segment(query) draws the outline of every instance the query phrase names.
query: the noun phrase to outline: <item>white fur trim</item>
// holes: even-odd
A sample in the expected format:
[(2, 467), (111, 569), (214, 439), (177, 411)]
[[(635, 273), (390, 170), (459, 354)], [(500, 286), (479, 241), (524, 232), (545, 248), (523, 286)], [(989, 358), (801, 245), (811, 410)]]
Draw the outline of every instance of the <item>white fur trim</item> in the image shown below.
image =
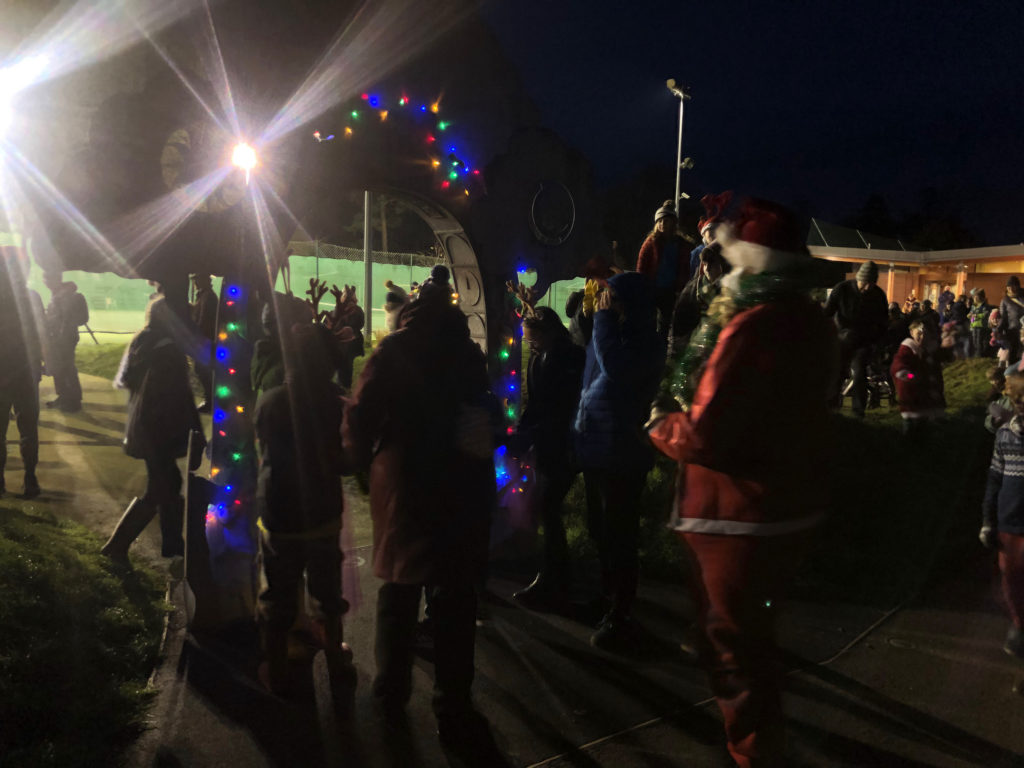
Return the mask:
[(909, 337), (901, 343), (901, 346), (907, 346), (913, 351), (915, 355), (921, 355), (922, 351), (921, 345), (916, 341), (912, 338)]
[(723, 225), (716, 230), (716, 241), (721, 243), (723, 256), (733, 268), (740, 268), (751, 274), (757, 274), (766, 271), (777, 271), (795, 264), (809, 261), (810, 257), (805, 253), (796, 253), (779, 250), (753, 243), (736, 239), (732, 225)]

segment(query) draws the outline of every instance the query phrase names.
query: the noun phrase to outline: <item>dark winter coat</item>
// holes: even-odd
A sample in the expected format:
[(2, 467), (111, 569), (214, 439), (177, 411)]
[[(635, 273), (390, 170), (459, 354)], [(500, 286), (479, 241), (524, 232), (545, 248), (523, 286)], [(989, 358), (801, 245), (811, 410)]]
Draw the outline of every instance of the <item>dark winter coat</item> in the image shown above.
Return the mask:
[(26, 287), (23, 282), (12, 281), (6, 272), (0, 270), (0, 372), (0, 390), (8, 392), (28, 386), (35, 386), (40, 380), (43, 356), (42, 339), (44, 324), (44, 314), (42, 301), (38, 293)]
[(343, 500), (340, 476), (343, 470), (341, 447), (342, 402), (340, 389), (326, 380), (319, 385), (288, 383), (268, 389), (259, 397), (254, 414), (255, 431), (259, 442), (260, 464), (257, 483), (257, 509), (264, 528), (276, 533), (293, 533), (319, 531), (340, 526)]
[(470, 337), (466, 316), (444, 296), (435, 299), (421, 291), (421, 297), (401, 310), (399, 329), (383, 339), (365, 365), (347, 410), (343, 432), (345, 453), (354, 469), (369, 468), (375, 575), (386, 581), (410, 584), (463, 584), (480, 578), (486, 565), (491, 508), (495, 491), (489, 386), (485, 357)]
[(888, 303), (885, 293), (876, 285), (872, 285), (862, 292), (858, 289), (856, 279), (839, 283), (831, 292), (825, 306), (825, 315), (835, 318), (840, 344), (847, 349), (854, 349), (868, 346), (877, 342), (885, 332), (888, 322)]
[(127, 454), (136, 458), (173, 457), (177, 458), (186, 456), (190, 430), (202, 430), (189, 382), (187, 363), (184, 354), (169, 334), (157, 328), (147, 327), (138, 333), (128, 347), (116, 380), (116, 385), (129, 390), (128, 412), (125, 429), (124, 448)]
[(1005, 295), (1000, 304), (1000, 321), (997, 330), (1006, 335), (1018, 335), (1021, 327), (1022, 316), (1024, 318), (1024, 298), (1020, 297), (1012, 298)]
[(613, 310), (602, 310), (595, 313), (593, 334), (587, 349), (582, 391), (574, 428), (576, 462), (584, 469), (648, 469), (653, 463), (653, 453), (642, 427), (646, 419), (660, 379), (664, 357), (664, 348), (656, 332), (653, 300), (649, 283), (637, 273), (621, 273), (608, 280), (624, 307), (624, 316), (621, 320)]
[(583, 348), (574, 344), (567, 334), (558, 338), (546, 353), (531, 355), (527, 375), (528, 401), (517, 428), (517, 436), (524, 444), (533, 446), (538, 467), (547, 471), (568, 467), (570, 463), (571, 443), (571, 428), (578, 406), (586, 355)]
[(190, 305), (190, 317), (202, 337), (208, 340), (213, 340), (216, 334), (218, 299), (212, 288), (203, 287), (197, 290), (194, 303)]
[(80, 336), (78, 327), (87, 323), (89, 318), (88, 305), (83, 295), (77, 291), (77, 285), (72, 282), (64, 282), (52, 295), (46, 310), (46, 321), (47, 333), (50, 343), (61, 346), (68, 345), (73, 347), (79, 340)]
[(1015, 416), (1009, 423), (1004, 425), (997, 431), (983, 504), (983, 519), (985, 524), (1001, 532), (1024, 536), (1024, 427), (1021, 417)]

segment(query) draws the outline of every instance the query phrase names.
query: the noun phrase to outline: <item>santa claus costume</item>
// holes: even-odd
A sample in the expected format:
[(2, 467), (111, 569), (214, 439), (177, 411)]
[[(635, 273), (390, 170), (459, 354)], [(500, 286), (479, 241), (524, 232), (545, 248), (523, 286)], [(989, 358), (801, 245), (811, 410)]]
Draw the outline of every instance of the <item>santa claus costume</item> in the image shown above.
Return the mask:
[(673, 525), (692, 553), (702, 658), (723, 717), (730, 755), (742, 767), (784, 765), (784, 727), (775, 657), (774, 627), (779, 601), (799, 561), (809, 532), (826, 512), (823, 459), (828, 442), (828, 395), (839, 365), (835, 330), (809, 296), (812, 263), (794, 217), (785, 209), (767, 201), (747, 200), (735, 221), (718, 230), (724, 257), (734, 268), (723, 281), (722, 295), (712, 303), (687, 348), (668, 376), (654, 412), (648, 431), (655, 446), (680, 463), (680, 487)]

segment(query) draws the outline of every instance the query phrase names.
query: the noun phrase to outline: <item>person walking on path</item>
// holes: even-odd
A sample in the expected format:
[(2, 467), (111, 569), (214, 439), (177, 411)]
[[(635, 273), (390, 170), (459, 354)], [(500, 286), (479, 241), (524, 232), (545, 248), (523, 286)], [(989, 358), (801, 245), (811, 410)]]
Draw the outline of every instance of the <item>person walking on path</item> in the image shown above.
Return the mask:
[(41, 492), (36, 472), (39, 452), (38, 422), (39, 418), (39, 386), (43, 358), (42, 337), (44, 326), (44, 312), (40, 295), (27, 287), (26, 278), (28, 267), (26, 254), (17, 246), (0, 245), (0, 340), (0, 419), (3, 429), (0, 439), (0, 496), (6, 491), (4, 473), (7, 457), (7, 432), (13, 411), (19, 435), (19, 448), (24, 470), (23, 497), (36, 498)]
[(646, 476), (653, 465), (653, 453), (641, 430), (649, 405), (655, 394), (664, 361), (664, 348), (656, 331), (650, 282), (637, 272), (625, 272), (608, 279), (608, 289), (598, 294), (591, 340), (587, 348), (581, 396), (574, 426), (575, 461), (583, 469), (588, 495), (588, 528), (598, 550), (602, 575), (602, 589), (611, 606), (590, 639), (592, 645), (610, 650), (634, 650), (637, 635), (632, 616), (638, 577), (639, 500)]
[(372, 693), (387, 718), (400, 720), (411, 694), (414, 643), (421, 591), (426, 586), (434, 629), (435, 675), (433, 706), (442, 743), (453, 748), (486, 739), (486, 723), (471, 705), (477, 597), (476, 587), (486, 571), (491, 511), (495, 492), (490, 392), (485, 356), (471, 338), (466, 315), (453, 303), (451, 286), (431, 278), (421, 286), (415, 299), (401, 310), (397, 330), (383, 339), (366, 363), (344, 417), (344, 452), (353, 471), (369, 471), (370, 505), (373, 528), (375, 575), (384, 581), (378, 593), (375, 650), (377, 670)]
[(194, 300), (189, 306), (190, 317), (202, 341), (200, 357), (193, 359), (196, 375), (200, 382), (203, 392), (203, 400), (198, 409), (202, 413), (208, 413), (212, 406), (212, 368), (210, 364), (210, 354), (217, 330), (218, 297), (213, 289), (210, 274), (193, 274), (192, 281), (195, 292)]
[(56, 408), (69, 413), (81, 410), (82, 390), (76, 365), (75, 352), (80, 338), (79, 327), (88, 323), (89, 317), (88, 304), (74, 282), (64, 282), (60, 272), (49, 272), (44, 275), (44, 283), (51, 292), (51, 300), (46, 309), (47, 342), (46, 347), (46, 372), (53, 377), (56, 399), (46, 403), (47, 408)]
[(1006, 389), (1016, 414), (997, 431), (982, 509), (982, 525), (978, 537), (985, 547), (998, 550), (998, 560), (1001, 574), (1003, 594), (1011, 621), (1004, 643), (1004, 652), (1024, 660), (1024, 373), (1018, 371), (1006, 375)]
[(663, 339), (667, 338), (673, 308), (677, 298), (689, 279), (689, 258), (685, 240), (678, 234), (676, 208), (669, 199), (654, 214), (654, 228), (642, 244), (638, 257), (636, 271), (648, 277), (654, 292), (654, 300), (657, 310), (657, 330)]
[(840, 389), (846, 376), (852, 376), (851, 406), (855, 417), (863, 418), (867, 404), (867, 367), (875, 345), (885, 332), (888, 322), (887, 300), (884, 292), (877, 286), (878, 266), (869, 260), (860, 266), (855, 279), (841, 282), (830, 293), (824, 309), (826, 317), (834, 317), (840, 343), (841, 357), (840, 374), (833, 400), (837, 407), (841, 401)]
[(672, 376), (673, 406), (659, 399), (647, 428), (654, 446), (679, 463), (684, 476), (672, 524), (692, 553), (701, 656), (724, 721), (729, 753), (742, 768), (785, 765), (784, 725), (775, 652), (774, 629), (779, 603), (800, 560), (809, 532), (827, 510), (825, 494), (829, 416), (828, 399), (836, 372), (838, 353), (834, 330), (811, 298), (813, 264), (794, 216), (785, 207), (753, 199), (744, 205), (734, 226), (719, 234), (724, 256), (734, 267)]
[(1000, 304), (1000, 321), (997, 329), (1007, 350), (1007, 367), (1021, 360), (1022, 350), (1020, 338), (1020, 331), (1024, 314), (1024, 297), (1021, 293), (1021, 285), (1018, 276), (1011, 276), (1007, 281), (1005, 294)]
[(260, 453), (256, 498), (260, 536), (260, 559), (265, 585), (258, 598), (261, 634), (266, 658), (264, 683), (274, 694), (288, 693), (288, 632), (297, 617), (304, 573), (314, 608), (315, 626), (322, 638), (332, 686), (355, 685), (350, 651), (343, 641), (342, 618), (349, 606), (342, 596), (341, 572), (342, 554), (339, 543), (343, 511), (341, 433), (342, 412), (341, 389), (331, 382), (330, 332), (309, 322), (292, 327), (284, 336), (285, 383), (264, 391), (257, 403), (253, 420)]
[[(125, 428), (124, 450), (130, 456), (144, 460), (147, 473), (147, 485), (144, 495), (131, 501), (101, 552), (114, 560), (127, 561), (128, 549), (154, 517), (159, 515), (161, 535), (161, 554), (168, 558), (184, 555), (183, 525), (184, 501), (180, 494), (182, 479), (176, 460), (188, 454), (190, 434), (194, 431), (202, 435), (202, 428), (190, 386), (186, 358), (176, 339), (190, 331), (168, 305), (163, 295), (158, 295), (147, 307), (145, 327), (133, 338), (126, 351), (115, 381), (115, 387), (129, 389), (128, 412)], [(201, 457), (201, 448), (191, 453), (197, 467)]]
[(537, 472), (537, 493), (540, 503), (540, 515), (544, 538), (541, 568), (531, 584), (512, 596), (529, 608), (549, 609), (563, 607), (568, 601), (570, 568), (562, 505), (576, 475), (571, 459), (571, 427), (578, 405), (586, 354), (583, 348), (576, 345), (554, 310), (541, 306), (523, 320), (523, 340), (531, 352), (527, 372), (527, 390), (529, 397), (512, 442), (523, 453), (532, 448)]

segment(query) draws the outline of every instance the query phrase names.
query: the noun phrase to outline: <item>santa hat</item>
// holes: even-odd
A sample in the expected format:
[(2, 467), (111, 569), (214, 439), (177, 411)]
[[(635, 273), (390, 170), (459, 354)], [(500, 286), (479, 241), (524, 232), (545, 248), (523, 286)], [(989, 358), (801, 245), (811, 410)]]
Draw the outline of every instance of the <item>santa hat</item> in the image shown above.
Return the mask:
[(810, 258), (796, 216), (783, 206), (766, 200), (748, 199), (744, 203), (736, 219), (721, 226), (717, 238), (723, 247), (723, 256), (734, 268), (747, 273), (774, 272), (807, 262)]
[(698, 226), (701, 236), (708, 229), (716, 226), (721, 223), (725, 210), (729, 206), (733, 195), (732, 191), (726, 191), (716, 195), (709, 194), (702, 197), (701, 202), (705, 209), (707, 216), (699, 220)]

